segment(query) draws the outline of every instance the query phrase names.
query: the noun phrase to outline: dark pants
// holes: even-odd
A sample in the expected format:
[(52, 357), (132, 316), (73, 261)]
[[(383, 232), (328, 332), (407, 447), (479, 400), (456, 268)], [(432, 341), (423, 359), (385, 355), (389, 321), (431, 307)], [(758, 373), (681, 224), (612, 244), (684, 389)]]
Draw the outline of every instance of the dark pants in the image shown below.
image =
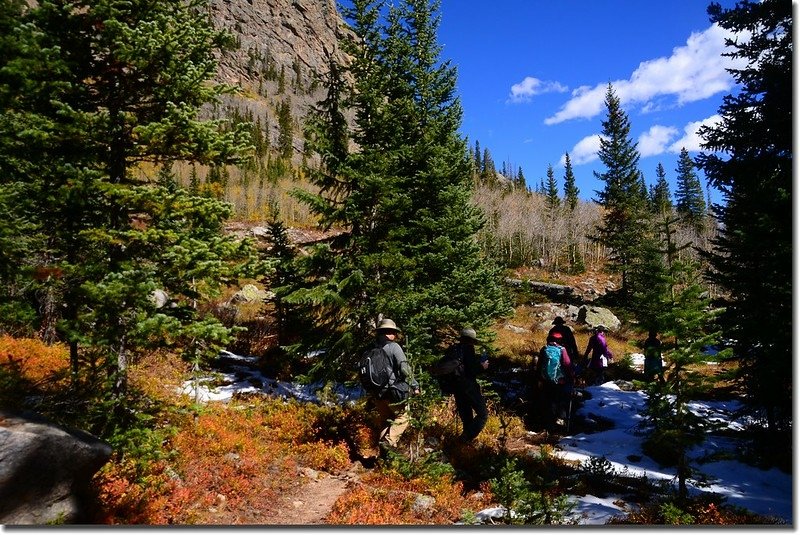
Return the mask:
[(478, 436), (484, 427), (488, 419), (488, 412), (485, 400), (480, 391), (479, 385), (474, 380), (465, 382), (457, 387), (454, 393), (454, 397), (457, 411), (463, 425), (463, 429), (461, 438), (465, 440), (471, 440)]
[(567, 419), (569, 416), (569, 403), (572, 393), (572, 384), (554, 384), (548, 381), (542, 381), (539, 386), (540, 390), (540, 398), (541, 422), (545, 428), (552, 431), (556, 428), (556, 423), (558, 419)]

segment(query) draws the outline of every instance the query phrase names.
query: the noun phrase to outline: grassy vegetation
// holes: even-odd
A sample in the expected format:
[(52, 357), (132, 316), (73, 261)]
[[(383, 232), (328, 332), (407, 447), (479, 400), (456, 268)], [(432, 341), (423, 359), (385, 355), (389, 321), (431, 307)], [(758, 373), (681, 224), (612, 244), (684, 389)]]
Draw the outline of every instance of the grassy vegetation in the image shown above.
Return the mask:
[[(344, 407), (331, 404), (312, 404), (258, 396), (241, 396), (228, 403), (197, 405), (178, 391), (190, 372), (188, 366), (170, 354), (155, 352), (140, 359), (131, 369), (131, 388), (137, 393), (135, 410), (147, 415), (133, 431), (118, 439), (114, 458), (96, 476), (96, 508), (94, 521), (101, 524), (280, 524), (280, 498), (299, 487), (299, 470), (305, 467), (333, 474), (351, 471), (361, 452), (368, 450), (375, 438), (362, 404)], [(640, 511), (614, 522), (642, 524), (735, 524), (768, 522), (707, 498), (676, 509), (665, 490), (645, 480), (616, 474), (599, 459), (586, 466), (558, 459), (551, 454), (558, 435), (529, 434), (521, 417), (490, 394), (490, 418), (483, 433), (469, 447), (456, 444), (460, 428), (451, 399), (434, 406), (424, 428), (406, 433), (420, 445), (414, 458), (394, 454), (368, 471), (338, 499), (324, 523), (335, 525), (440, 525), (475, 522), (476, 511), (501, 504), (521, 513), (498, 522), (534, 524), (564, 521), (570, 507), (565, 495), (623, 489), (645, 505)], [(39, 340), (0, 337), (0, 379), (6, 407), (33, 394), (41, 399), (38, 409), (55, 420), (62, 420), (63, 391), (68, 390), (68, 350), (62, 346), (44, 346)], [(500, 366), (524, 366), (544, 339), (544, 332), (530, 330), (532, 310), (523, 306), (505, 322), (526, 327), (521, 333), (497, 327)], [(620, 355), (634, 347), (627, 339), (614, 337), (611, 345)], [(428, 507), (420, 507), (420, 495), (433, 500)], [(579, 346), (589, 336), (579, 332)]]

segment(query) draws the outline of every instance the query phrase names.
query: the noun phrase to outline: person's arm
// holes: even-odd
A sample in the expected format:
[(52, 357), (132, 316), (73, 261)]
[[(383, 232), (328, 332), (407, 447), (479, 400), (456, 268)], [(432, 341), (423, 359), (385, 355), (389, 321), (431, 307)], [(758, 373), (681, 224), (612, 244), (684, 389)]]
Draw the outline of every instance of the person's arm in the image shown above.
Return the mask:
[(570, 379), (574, 379), (574, 372), (570, 358), (567, 350), (565, 347), (561, 347), (561, 353), (562, 369), (566, 369)]
[(598, 340), (600, 348), (603, 352), (601, 354), (606, 356), (609, 361), (613, 359), (613, 354), (608, 345), (607, 341), (605, 337)]
[(392, 342), (387, 348), (396, 360), (398, 370), (399, 380), (408, 383), (415, 391), (419, 390), (418, 382), (414, 379), (411, 367), (402, 349), (399, 344)]
[(592, 348), (594, 338), (593, 336), (589, 338), (584, 354), (584, 360), (588, 359), (589, 357), (590, 352)]

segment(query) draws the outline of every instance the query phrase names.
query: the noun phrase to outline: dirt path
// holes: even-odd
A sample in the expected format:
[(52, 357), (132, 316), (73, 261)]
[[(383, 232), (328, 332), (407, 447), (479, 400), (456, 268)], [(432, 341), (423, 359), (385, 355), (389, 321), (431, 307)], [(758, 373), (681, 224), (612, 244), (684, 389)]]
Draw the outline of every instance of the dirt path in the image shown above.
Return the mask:
[(335, 502), (347, 489), (351, 484), (359, 480), (359, 471), (363, 470), (358, 463), (354, 463), (353, 468), (341, 474), (333, 475), (308, 469), (302, 470), (301, 483), (293, 494), (284, 497), (280, 516), (276, 522), (285, 525), (314, 525), (325, 524), (325, 519), (330, 512)]

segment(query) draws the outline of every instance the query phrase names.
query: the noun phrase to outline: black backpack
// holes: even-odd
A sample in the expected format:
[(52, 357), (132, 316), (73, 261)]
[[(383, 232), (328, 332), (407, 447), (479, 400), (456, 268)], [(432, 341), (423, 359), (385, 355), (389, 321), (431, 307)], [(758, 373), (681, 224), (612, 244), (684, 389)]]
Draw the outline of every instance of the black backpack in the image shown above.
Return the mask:
[(361, 384), (365, 391), (372, 394), (383, 394), (395, 381), (394, 365), (392, 357), (384, 350), (382, 346), (374, 346), (364, 351), (358, 366), (358, 373)]
[(435, 378), (443, 395), (450, 395), (454, 393), (458, 384), (465, 375), (465, 369), (461, 349), (459, 345), (450, 350), (433, 365), (430, 370), (431, 375)]

